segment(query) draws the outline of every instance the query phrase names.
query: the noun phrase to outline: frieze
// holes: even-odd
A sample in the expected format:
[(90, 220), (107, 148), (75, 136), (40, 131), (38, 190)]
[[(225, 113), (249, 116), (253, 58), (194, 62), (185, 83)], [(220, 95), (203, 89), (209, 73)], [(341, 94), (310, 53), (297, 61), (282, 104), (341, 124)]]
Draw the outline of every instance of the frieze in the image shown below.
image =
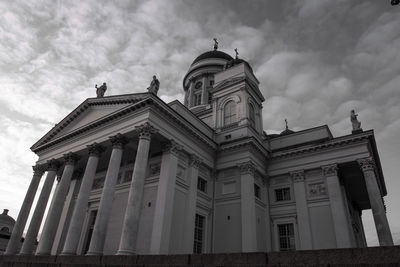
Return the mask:
[(357, 161), (360, 167), (363, 172), (368, 171), (374, 171), (376, 167), (374, 160), (370, 157), (368, 158), (360, 159)]
[(337, 164), (333, 164), (329, 165), (323, 166), (320, 168), (322, 168), (323, 174), (325, 177), (332, 176), (337, 176), (338, 174), (337, 175), (338, 168)]
[(298, 171), (290, 172), (290, 175), (295, 183), (298, 182), (303, 182), (305, 178), (304, 170), (302, 170)]
[(309, 195), (312, 198), (316, 197), (327, 196), (327, 192), (325, 183), (324, 182), (320, 182), (320, 183), (309, 184), (308, 186), (309, 190), (308, 189)]

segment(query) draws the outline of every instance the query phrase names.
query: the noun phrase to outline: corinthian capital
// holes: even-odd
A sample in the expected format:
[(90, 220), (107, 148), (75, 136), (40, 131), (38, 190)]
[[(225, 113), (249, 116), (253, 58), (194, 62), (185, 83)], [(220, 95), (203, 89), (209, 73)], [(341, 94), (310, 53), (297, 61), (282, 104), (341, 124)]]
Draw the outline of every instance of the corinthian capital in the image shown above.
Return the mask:
[(150, 139), (153, 134), (157, 133), (158, 130), (156, 129), (151, 125), (147, 122), (143, 124), (135, 127), (137, 132), (138, 132), (139, 136), (139, 138)]
[(368, 170), (374, 171), (376, 167), (375, 162), (371, 157), (367, 157), (369, 158), (365, 158), (357, 160), (358, 163), (360, 167), (363, 172), (366, 171), (370, 171)]
[(248, 173), (254, 175), (255, 171), (255, 166), (253, 162), (251, 161), (246, 161), (248, 162), (241, 163), (237, 165), (241, 174), (244, 174)]
[(59, 162), (56, 160), (54, 159), (50, 159), (52, 160), (47, 161), (47, 170), (50, 171), (57, 171), (57, 170), (59, 166)]
[(191, 154), (190, 156), (190, 160), (189, 162), (190, 166), (192, 166), (196, 168), (200, 168), (199, 167), (202, 162), (202, 159), (195, 154)]
[(40, 164), (35, 164), (37, 165), (32, 166), (34, 172), (34, 176), (42, 176), (46, 169), (45, 166), (44, 166)]
[(323, 166), (321, 167), (323, 172), (323, 174), (325, 177), (332, 176), (337, 176), (337, 171), (338, 169), (337, 164), (331, 164), (333, 165), (329, 165)]
[(117, 135), (109, 137), (110, 140), (112, 144), (113, 149), (114, 148), (118, 148), (122, 149), (124, 146), (128, 141), (128, 139), (124, 136), (122, 134), (118, 133)]
[(89, 151), (89, 156), (95, 156), (99, 157), (100, 155), (104, 150), (104, 148), (98, 144), (97, 143), (93, 143), (93, 144), (87, 146), (87, 147)]
[(77, 155), (71, 152), (70, 152), (66, 154), (64, 154), (64, 159), (66, 164), (72, 165), (76, 163), (75, 162), (80, 158)]
[(294, 182), (300, 182), (304, 181), (305, 177), (304, 170), (300, 170), (298, 171), (290, 172), (290, 176), (291, 176)]
[(183, 146), (179, 144), (175, 141), (171, 139), (169, 142), (164, 145), (163, 149), (163, 153), (171, 153), (176, 156), (180, 155), (179, 154), (179, 151), (182, 150)]

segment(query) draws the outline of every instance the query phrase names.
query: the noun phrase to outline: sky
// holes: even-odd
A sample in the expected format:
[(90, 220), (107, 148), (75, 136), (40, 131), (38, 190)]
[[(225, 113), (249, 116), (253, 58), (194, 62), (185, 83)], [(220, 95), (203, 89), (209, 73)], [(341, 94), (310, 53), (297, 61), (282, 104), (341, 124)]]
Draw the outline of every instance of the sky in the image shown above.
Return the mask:
[[(280, 132), (286, 127), (283, 119), (287, 118), (290, 128), (294, 131), (327, 124), (335, 137), (351, 133), (350, 110), (355, 109), (364, 130), (374, 129), (388, 193), (385, 200), (389, 222), (396, 243), (400, 245), (400, 211), (397, 206), (400, 201), (400, 184), (398, 166), (400, 158), (400, 53), (400, 6), (391, 6), (388, 0), (335, 0), (229, 1), (219, 0), (185, 1), (163, 0), (137, 1), (126, 0), (110, 1), (53, 1), (6, 1), (0, 1), (0, 163), (0, 209), (10, 209), (9, 214), (16, 219), (32, 175), (32, 167), (38, 158), (29, 148), (72, 110), (87, 98), (96, 96), (94, 85), (107, 82), (108, 90), (104, 96), (122, 94), (144, 92), (155, 74), (161, 82), (159, 96), (167, 102), (177, 99), (183, 102), (182, 80), (191, 63), (199, 54), (212, 49), (214, 36), (219, 42), (219, 49), (233, 56), (234, 48), (238, 48), (239, 56), (250, 63), (260, 83), (260, 89), (266, 99), (263, 106), (263, 126), (268, 134)], [(369, 246), (378, 244), (371, 211), (363, 211), (363, 220)]]

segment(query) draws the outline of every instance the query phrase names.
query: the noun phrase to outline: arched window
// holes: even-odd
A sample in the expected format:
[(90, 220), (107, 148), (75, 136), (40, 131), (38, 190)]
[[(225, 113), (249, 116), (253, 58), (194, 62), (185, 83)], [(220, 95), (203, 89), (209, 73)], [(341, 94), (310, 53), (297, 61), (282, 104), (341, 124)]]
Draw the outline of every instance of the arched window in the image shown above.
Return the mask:
[(254, 108), (252, 104), (249, 104), (249, 116), (250, 124), (254, 126), (255, 126), (255, 112)]
[(3, 232), (9, 233), (10, 232), (8, 227), (3, 227), (3, 229), (2, 227), (0, 231)]
[(234, 101), (230, 101), (225, 105), (224, 110), (224, 125), (228, 125), (233, 123), (236, 122), (236, 104)]

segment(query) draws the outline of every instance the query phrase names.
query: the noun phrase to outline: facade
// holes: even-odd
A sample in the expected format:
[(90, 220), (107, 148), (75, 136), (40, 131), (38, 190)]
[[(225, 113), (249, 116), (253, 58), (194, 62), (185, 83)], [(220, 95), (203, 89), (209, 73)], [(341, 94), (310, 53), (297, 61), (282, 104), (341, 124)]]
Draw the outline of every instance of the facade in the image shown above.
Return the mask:
[[(91, 98), (87, 99), (30, 148), (39, 158), (7, 250), (7, 254), (68, 255), (86, 255), (171, 254), (275, 251), (362, 247), (366, 246), (361, 214), (364, 209), (372, 209), (380, 245), (393, 245), (383, 200), (386, 190), (373, 132), (359, 129), (346, 136), (333, 137), (327, 125), (296, 132), (287, 129), (280, 134), (268, 135), (263, 131), (262, 104), (265, 100), (258, 87), (259, 83), (248, 63), (238, 57), (234, 58), (216, 49), (206, 52), (194, 60), (183, 80), (185, 96), (184, 105), (177, 101), (165, 103), (152, 92)], [(39, 182), (45, 171), (47, 175), (21, 250), (16, 245), (23, 232)], [(47, 217), (43, 216), (55, 178), (59, 179)], [(34, 245), (42, 221), (44, 226), (36, 251)]]

